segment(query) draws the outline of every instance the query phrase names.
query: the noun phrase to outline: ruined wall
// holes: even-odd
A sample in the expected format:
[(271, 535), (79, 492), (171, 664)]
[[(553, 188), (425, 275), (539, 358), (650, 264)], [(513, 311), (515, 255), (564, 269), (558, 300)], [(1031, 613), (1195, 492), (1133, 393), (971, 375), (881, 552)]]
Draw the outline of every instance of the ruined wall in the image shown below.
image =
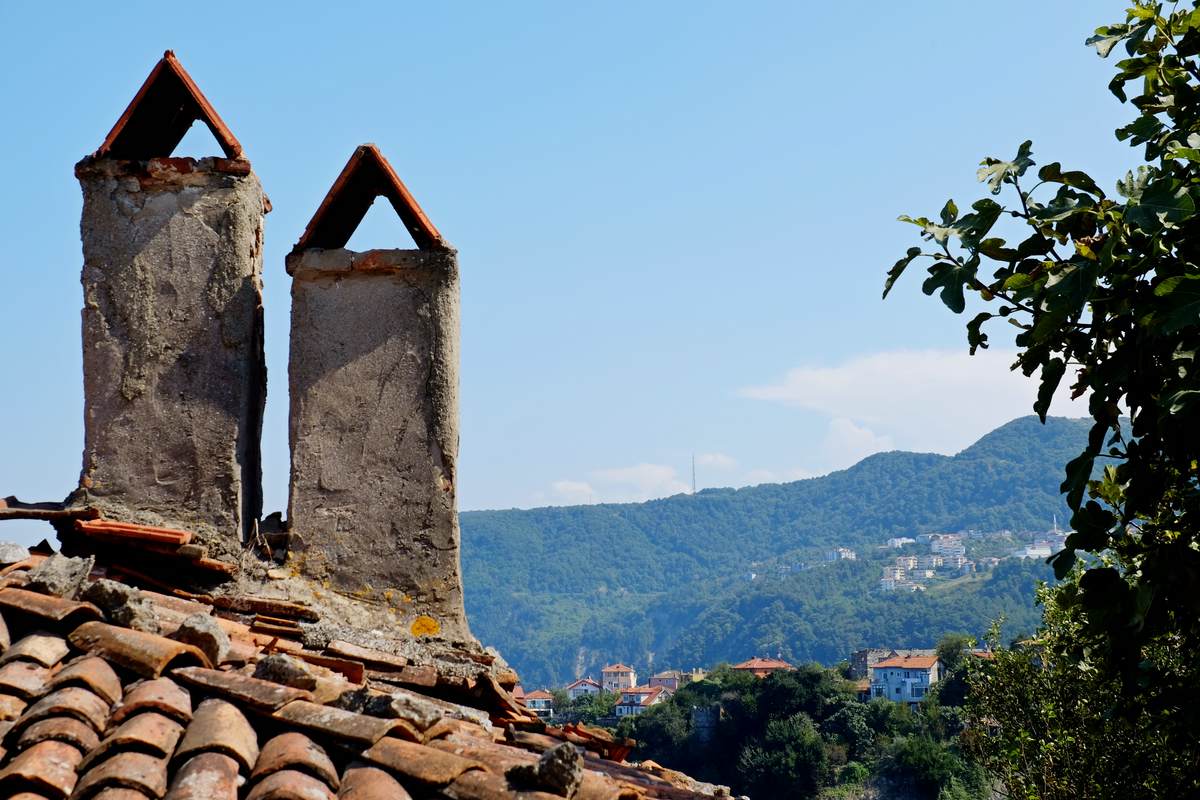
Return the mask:
[(459, 288), (456, 256), (452, 250), (380, 250), (364, 252), (313, 249), (288, 257), (288, 272), (293, 275), (290, 359), (289, 363), (291, 474), (288, 517), (293, 557), (302, 573), (344, 593), (394, 608), (412, 633), (468, 640), (461, 588), (455, 469), (458, 446), (458, 376)]
[(75, 170), (83, 188), (83, 355), (85, 402), (85, 446), (80, 486), (72, 500), (97, 505), (106, 515), (125, 520), (193, 529), (220, 552), (234, 553), (261, 512), (260, 432), (265, 396), (261, 292), (261, 253), (265, 199), (258, 180), (244, 160), (166, 158), (143, 162), (86, 159)]

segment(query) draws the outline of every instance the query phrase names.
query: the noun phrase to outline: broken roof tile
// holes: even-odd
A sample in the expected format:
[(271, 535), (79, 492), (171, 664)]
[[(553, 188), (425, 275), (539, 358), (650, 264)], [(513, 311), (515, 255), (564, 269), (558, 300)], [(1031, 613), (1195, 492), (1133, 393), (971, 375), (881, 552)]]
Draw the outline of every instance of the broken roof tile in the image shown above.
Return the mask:
[(162, 797), (167, 788), (167, 760), (147, 754), (127, 751), (116, 754), (82, 774), (71, 800), (86, 800), (106, 787), (133, 789), (154, 798)]
[(49, 740), (35, 744), (18, 754), (0, 773), (0, 787), (20, 786), (32, 788), (51, 797), (64, 798), (71, 794), (76, 785), (77, 777), (76, 769), (82, 758), (81, 752), (71, 745), (59, 741)]
[(0, 692), (14, 695), (27, 699), (41, 694), (45, 689), (51, 673), (48, 668), (31, 661), (13, 661), (0, 667)]
[(236, 159), (242, 155), (243, 148), (172, 52), (168, 50), (155, 67), (93, 157), (138, 160), (170, 156), (195, 121), (204, 121), (228, 159)]
[(67, 743), (73, 745), (84, 755), (100, 745), (100, 736), (91, 725), (72, 717), (55, 716), (31, 724), (22, 731), (16, 742), (17, 748), (22, 750), (39, 742), (53, 740)]
[(174, 759), (182, 759), (206, 752), (218, 752), (234, 758), (244, 772), (249, 773), (258, 759), (259, 749), (256, 733), (240, 710), (229, 702), (211, 697), (201, 703), (187, 728), (183, 739), (174, 755)]
[(243, 613), (264, 614), (280, 618), (294, 618), (312, 622), (319, 621), (320, 617), (316, 610), (307, 605), (283, 599), (244, 595), (229, 596), (224, 594), (213, 597), (214, 608)]
[(73, 686), (69, 686), (54, 691), (39, 700), (23, 713), (14, 728), (19, 730), (39, 720), (59, 716), (69, 716), (86, 723), (99, 733), (104, 731), (109, 719), (109, 704), (104, 699), (87, 689)]
[(447, 248), (445, 241), (374, 143), (357, 147), (306, 228), (292, 252), (313, 248), (332, 249), (344, 247), (376, 198), (382, 195), (386, 197), (407, 228), (418, 248), (422, 250)]
[(308, 691), (282, 685), (278, 683), (237, 673), (203, 668), (190, 667), (174, 669), (171, 674), (183, 682), (259, 710), (274, 711), (288, 703), (297, 700), (313, 700), (312, 694)]
[(71, 644), (81, 650), (104, 657), (111, 662), (145, 677), (159, 677), (168, 666), (186, 666), (190, 665), (211, 666), (206, 656), (198, 648), (157, 635), (97, 622), (88, 622), (75, 629), (70, 635)]
[(254, 781), (284, 769), (299, 770), (319, 779), (331, 789), (336, 791), (340, 784), (336, 769), (323, 748), (304, 735), (296, 732), (287, 732), (274, 737), (264, 745), (251, 774)]
[(377, 767), (359, 763), (353, 763), (347, 767), (342, 778), (342, 784), (338, 800), (411, 800), (411, 796), (397, 780), (387, 772)]
[(334, 656), (356, 660), (373, 669), (380, 671), (400, 670), (408, 666), (408, 658), (372, 648), (364, 647), (348, 642), (333, 639), (325, 648), (325, 652)]
[(305, 773), (290, 769), (285, 769), (271, 774), (259, 781), (249, 793), (246, 800), (336, 800), (335, 796), (323, 782)]
[(192, 757), (177, 771), (165, 800), (237, 800), (239, 784), (239, 766), (235, 760), (221, 753), (207, 752)]
[(439, 787), (450, 783), (468, 770), (485, 768), (482, 762), (442, 750), (393, 738), (384, 738), (363, 753), (363, 758), (425, 785)]
[(386, 736), (395, 728), (395, 721), (377, 718), (333, 707), (297, 700), (286, 705), (276, 711), (273, 716), (305, 730), (312, 731), (362, 745), (369, 746)]
[(0, 589), (0, 606), (8, 610), (17, 610), (46, 620), (65, 624), (72, 627), (86, 621), (101, 619), (103, 615), (99, 609), (91, 603), (68, 600), (58, 596), (38, 593), (19, 588), (8, 588)]
[(472, 770), (462, 774), (444, 789), (444, 795), (455, 800), (497, 800), (501, 798), (519, 797), (523, 800), (561, 800), (561, 796), (539, 791), (523, 791), (518, 795), (511, 790), (504, 776), (480, 770)]
[(110, 538), (125, 539), (134, 542), (144, 542), (180, 546), (188, 544), (194, 536), (193, 532), (154, 526), (142, 525), (100, 519), (91, 521), (83, 520), (76, 520), (73, 527), (78, 532), (89, 536), (99, 534)]
[(160, 678), (141, 682), (132, 687), (125, 695), (124, 699), (112, 709), (112, 723), (119, 724), (131, 715), (149, 710), (163, 714), (179, 722), (186, 723), (192, 719), (192, 703), (189, 693), (169, 678)]
[(84, 763), (80, 769), (84, 772), (91, 766), (119, 752), (128, 751), (143, 752), (159, 758), (166, 758), (172, 755), (184, 729), (181, 724), (161, 714), (150, 712), (135, 715), (129, 718), (114, 730), (94, 749), (88, 753)]
[(113, 669), (104, 659), (94, 656), (84, 656), (71, 662), (54, 674), (47, 685), (51, 690), (66, 686), (83, 686), (90, 689), (110, 703), (115, 703), (121, 699), (123, 692), (120, 681)]
[(5, 664), (15, 660), (29, 660), (50, 668), (55, 665), (70, 652), (69, 646), (63, 637), (43, 632), (30, 634), (15, 642), (0, 655), (0, 664)]

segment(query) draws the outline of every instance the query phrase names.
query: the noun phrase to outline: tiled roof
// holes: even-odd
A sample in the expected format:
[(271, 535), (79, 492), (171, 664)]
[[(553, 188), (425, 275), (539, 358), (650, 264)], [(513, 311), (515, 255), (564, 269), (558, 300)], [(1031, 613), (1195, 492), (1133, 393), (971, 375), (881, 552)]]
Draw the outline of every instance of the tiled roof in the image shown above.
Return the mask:
[(600, 688), (600, 684), (590, 677), (585, 677), (577, 680), (565, 687), (566, 690), (570, 690), (581, 686), (588, 685)]
[(657, 697), (665, 691), (665, 687), (659, 686), (654, 687), (644, 686), (621, 690), (620, 694), (620, 699), (618, 704), (627, 705), (651, 705)]
[(527, 700), (532, 699), (553, 699), (553, 695), (549, 692), (544, 690), (536, 690), (526, 694), (525, 697)]
[(602, 673), (623, 671), (624, 672), (632, 672), (634, 671), (632, 667), (620, 663), (603, 667)]
[(138, 589), (114, 568), (94, 567), (92, 561), (36, 552), (0, 570), (0, 798), (64, 800), (279, 800), (283, 798), (449, 798), (461, 800), (519, 797), (551, 799), (546, 776), (535, 767), (541, 755), (568, 742), (577, 748), (584, 771), (577, 799), (710, 797), (715, 789), (668, 770), (621, 763), (632, 744), (586, 726), (548, 727), (522, 705), (481, 665), (474, 679), (448, 675), (395, 654), (344, 641), (310, 647), (295, 633), (312, 610), (265, 598), (192, 596)]
[(938, 661), (937, 655), (927, 656), (919, 655), (917, 656), (899, 656), (881, 661), (873, 665), (874, 669), (883, 668), (893, 668), (926, 669), (932, 668)]
[(795, 669), (795, 667), (787, 662), (777, 659), (756, 657), (732, 666), (732, 669), (743, 670), (761, 670), (765, 669), (770, 670), (784, 669), (789, 670)]

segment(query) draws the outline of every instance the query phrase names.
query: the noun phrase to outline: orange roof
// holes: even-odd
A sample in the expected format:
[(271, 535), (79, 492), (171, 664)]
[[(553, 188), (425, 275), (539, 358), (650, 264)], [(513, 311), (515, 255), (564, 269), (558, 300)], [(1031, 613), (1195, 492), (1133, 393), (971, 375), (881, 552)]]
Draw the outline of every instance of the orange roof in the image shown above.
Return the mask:
[(642, 686), (623, 690), (619, 693), (620, 697), (619, 704), (626, 704), (649, 705), (661, 694), (665, 691), (665, 687), (659, 686), (654, 687)]
[(765, 669), (772, 670), (784, 669), (791, 670), (796, 668), (787, 662), (777, 659), (756, 657), (732, 666), (732, 669), (743, 670), (761, 670)]
[(566, 691), (583, 685), (588, 685), (600, 687), (599, 683), (589, 677), (581, 678), (573, 682), (566, 687)]
[(632, 667), (619, 663), (602, 668), (602, 672), (605, 673), (609, 672), (626, 671), (630, 672), (634, 671)]
[(447, 248), (445, 241), (400, 179), (390, 164), (374, 144), (363, 144), (356, 149), (324, 199), (293, 250), (298, 252), (309, 248), (336, 249), (345, 246), (377, 197), (385, 196), (407, 228), (418, 248), (422, 250)]
[(153, 69), (136, 95), (93, 156), (97, 158), (112, 158), (130, 160), (145, 160), (158, 157), (169, 157), (195, 121), (203, 121), (210, 130), (227, 158), (236, 159), (242, 156), (243, 148), (172, 52), (168, 50)]
[(874, 668), (898, 668), (921, 669), (931, 669), (939, 660), (935, 654), (934, 656), (899, 656), (881, 661), (872, 666)]
[(547, 691), (539, 689), (525, 694), (525, 700), (538, 699), (553, 699), (553, 695)]

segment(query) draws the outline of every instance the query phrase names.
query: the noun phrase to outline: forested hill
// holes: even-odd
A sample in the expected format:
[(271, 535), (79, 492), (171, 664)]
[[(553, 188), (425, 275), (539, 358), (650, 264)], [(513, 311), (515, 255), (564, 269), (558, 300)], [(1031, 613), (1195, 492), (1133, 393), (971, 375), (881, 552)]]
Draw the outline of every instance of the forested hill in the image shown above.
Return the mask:
[[(577, 670), (597, 671), (596, 658), (656, 659), (660, 668), (673, 647), (688, 637), (687, 624), (704, 615), (714, 601), (729, 607), (728, 593), (741, 596), (758, 589), (736, 582), (756, 565), (810, 557), (815, 547), (879, 545), (888, 537), (965, 529), (1046, 529), (1053, 514), (1064, 520), (1067, 512), (1058, 492), (1064, 464), (1081, 450), (1086, 438), (1087, 421), (1051, 417), (1044, 426), (1031, 416), (1005, 424), (955, 456), (893, 452), (872, 455), (849, 469), (802, 481), (734, 489), (714, 489), (647, 502), (463, 513), (461, 517), (467, 606), (474, 632), (486, 643), (496, 645), (523, 674), (541, 683), (573, 678)], [(812, 644), (794, 657), (826, 651), (818, 641)], [(643, 643), (632, 650), (617, 647), (623, 638)], [(723, 652), (725, 659), (749, 656), (745, 650)]]

